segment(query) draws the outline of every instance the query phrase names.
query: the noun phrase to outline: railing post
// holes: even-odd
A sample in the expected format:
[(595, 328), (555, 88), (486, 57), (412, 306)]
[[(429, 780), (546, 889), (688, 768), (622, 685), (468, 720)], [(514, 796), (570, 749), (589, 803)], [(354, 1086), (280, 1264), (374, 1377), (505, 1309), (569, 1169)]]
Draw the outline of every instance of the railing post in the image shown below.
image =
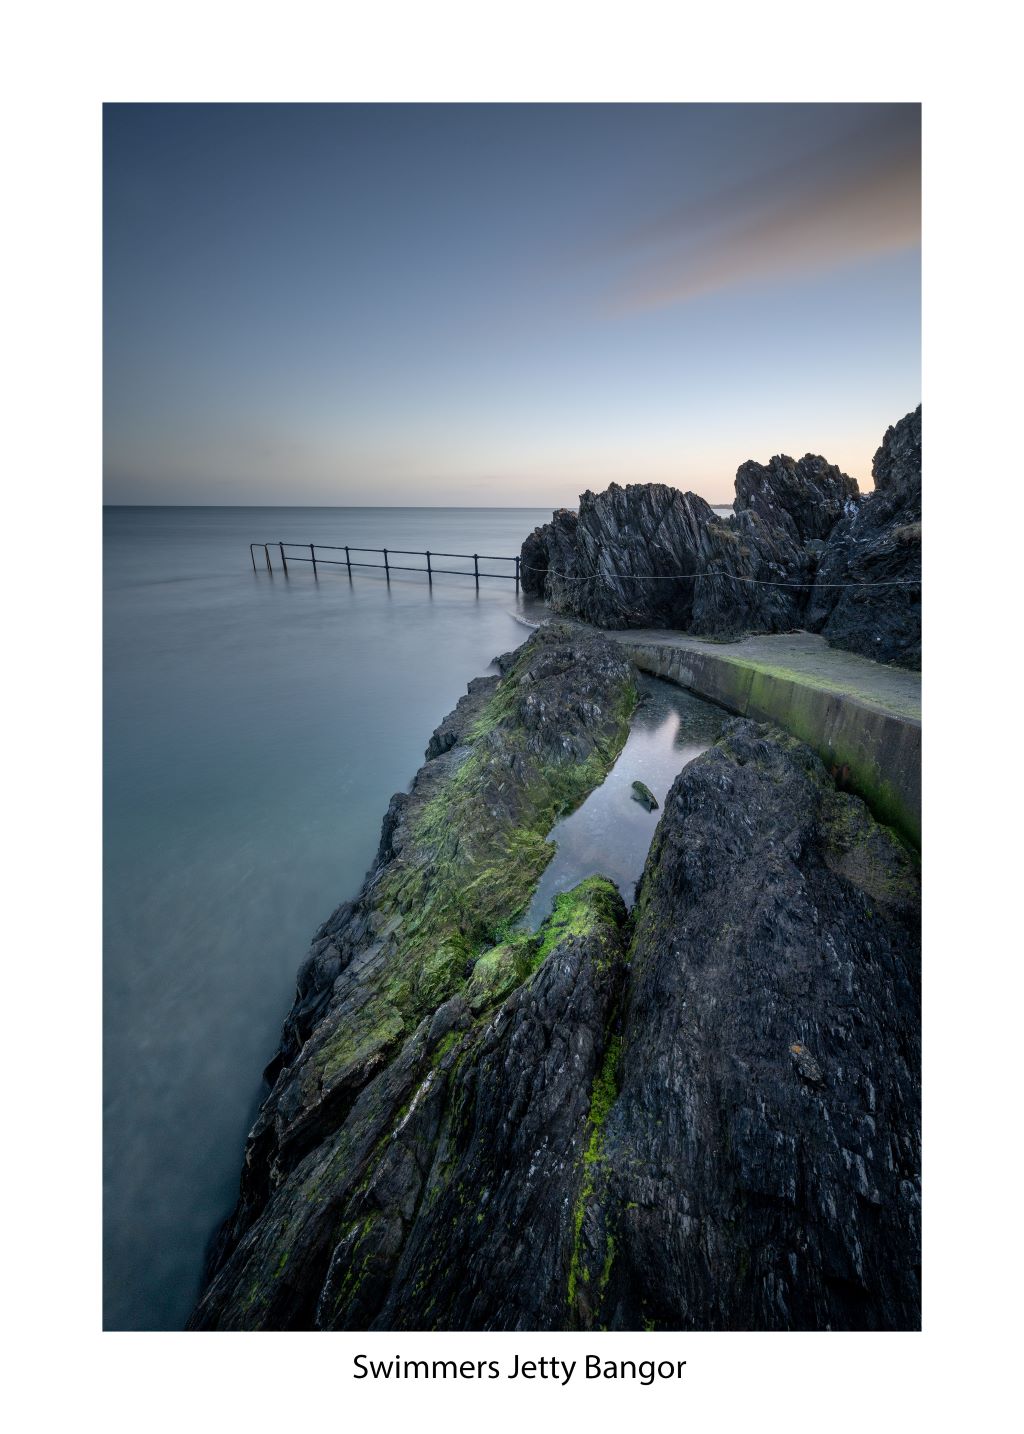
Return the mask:
[[(254, 550), (258, 547), (263, 547), (265, 563), (268, 572), (273, 574), (273, 566), (270, 556), (270, 544), (249, 543), (250, 557), (254, 572), (259, 572)], [(481, 574), (479, 565), (480, 557), (479, 553), (450, 555), (457, 557), (473, 557), (473, 574), (476, 590), (480, 590), (480, 578), (489, 574)], [(510, 561), (514, 563), (514, 579), (517, 593), (522, 585), (522, 560), (520, 555), (513, 558), (501, 558), (500, 561)], [(425, 571), (428, 579), (428, 583), (432, 588), (433, 574), (433, 553), (429, 549), (421, 553), (410, 553), (410, 556), (421, 555), (426, 559)], [(388, 583), (390, 584), (391, 567), (389, 550), (385, 547), (381, 549), (366, 549), (383, 554), (383, 566)], [(279, 540), (276, 545), (279, 549), (282, 571), (287, 576), (289, 572), (284, 540)], [(315, 542), (308, 543), (314, 576), (318, 580), (319, 570)], [(344, 545), (346, 571), (351, 582), (353, 563), (350, 546)], [(308, 545), (292, 542), (290, 546), (299, 547)], [(489, 576), (502, 576), (490, 572)], [(363, 566), (374, 566), (368, 563)]]

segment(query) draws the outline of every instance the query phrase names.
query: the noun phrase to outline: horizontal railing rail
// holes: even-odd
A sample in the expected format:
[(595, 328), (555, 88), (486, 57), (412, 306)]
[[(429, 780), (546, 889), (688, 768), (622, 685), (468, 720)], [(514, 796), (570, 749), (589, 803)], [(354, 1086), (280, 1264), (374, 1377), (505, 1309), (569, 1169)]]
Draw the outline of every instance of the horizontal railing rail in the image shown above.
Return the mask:
[[(310, 563), (316, 576), (318, 566), (345, 566), (351, 578), (353, 568), (369, 568), (383, 571), (389, 580), (391, 572), (410, 572), (424, 574), (430, 583), (437, 574), (472, 577), (478, 589), (481, 577), (513, 581), (518, 591), (520, 584), (520, 557), (504, 555), (376, 548), (353, 545), (340, 545), (305, 543), (278, 540), (274, 543), (250, 543), (250, 555), (254, 572), (259, 572), (255, 551), (262, 549), (266, 571), (274, 572), (270, 549), (275, 546), (279, 551), (282, 572), (287, 576), (289, 563)], [(473, 569), (450, 569), (434, 564), (435, 558), (473, 561)], [(392, 562), (392, 556), (420, 556), (426, 559), (425, 565), (405, 565)], [(497, 572), (479, 568), (480, 561), (511, 564), (513, 571)], [(380, 554), (384, 560), (381, 564), (352, 557), (356, 553)], [(344, 552), (345, 558), (328, 558), (320, 555), (324, 552)], [(285, 550), (302, 549), (300, 553)]]

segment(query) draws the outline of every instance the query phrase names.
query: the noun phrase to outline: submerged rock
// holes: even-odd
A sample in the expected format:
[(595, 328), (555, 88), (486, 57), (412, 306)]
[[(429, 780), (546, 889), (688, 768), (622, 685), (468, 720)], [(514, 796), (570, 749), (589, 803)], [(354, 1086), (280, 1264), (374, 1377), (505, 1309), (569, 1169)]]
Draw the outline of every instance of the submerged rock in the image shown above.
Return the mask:
[(632, 782), (633, 799), (638, 801), (650, 811), (658, 809), (659, 803), (651, 790), (642, 781), (636, 780)]

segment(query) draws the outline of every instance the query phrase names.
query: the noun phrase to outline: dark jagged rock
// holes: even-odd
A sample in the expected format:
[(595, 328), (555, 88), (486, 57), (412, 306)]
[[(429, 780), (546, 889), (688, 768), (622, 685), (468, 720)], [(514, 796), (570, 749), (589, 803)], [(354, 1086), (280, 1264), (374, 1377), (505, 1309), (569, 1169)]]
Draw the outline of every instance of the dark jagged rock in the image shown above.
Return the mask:
[[(377, 862), (356, 899), (342, 905), (319, 930), (298, 979), (296, 1000), (267, 1076), (273, 1083), (248, 1140), (238, 1205), (216, 1241), (209, 1268), (212, 1279), (193, 1321), (200, 1327), (303, 1327), (311, 1322), (337, 1239), (331, 1215), (309, 1209), (311, 1178), (330, 1208), (351, 1196), (350, 1177), (362, 1180), (388, 1120), (410, 1093), (432, 1051), (438, 1013), (460, 995), (475, 1013), (473, 994), (502, 934), (525, 906), (554, 849), (545, 839), (554, 822), (603, 779), (624, 741), (635, 693), (632, 668), (612, 643), (549, 626), (532, 635), (501, 678), (478, 681), (433, 736), (411, 792), (394, 797), (384, 823)], [(507, 995), (509, 971), (521, 982), (527, 954), (517, 948), (513, 957), (501, 958), (492, 998)], [(277, 1277), (294, 1260), (288, 1281)]]
[(611, 486), (603, 494), (583, 493), (578, 515), (563, 510), (554, 514), (551, 523), (533, 532), (522, 547), (522, 574), (531, 574), (527, 595), (543, 596), (556, 612), (572, 615), (606, 628), (663, 627), (719, 637), (737, 636), (748, 630), (767, 631), (789, 630), (798, 625), (803, 603), (813, 578), (814, 557), (793, 534), (793, 526), (773, 526), (756, 507), (747, 507), (728, 520), (721, 520), (701, 497), (659, 484)]
[[(455, 709), (443, 719), (430, 738), (425, 753), (425, 761), (429, 762), (449, 751), (457, 745), (479, 709), (481, 698), (490, 698), (498, 684), (498, 677), (482, 677), (472, 680), (468, 685), (466, 695), (460, 699)], [(378, 866), (382, 860), (382, 856), (378, 855)]]
[(874, 493), (866, 495), (835, 529), (822, 556), (807, 612), (806, 625), (822, 633), (831, 643), (880, 661), (920, 669), (921, 657), (921, 406), (888, 430), (873, 461)]
[(882, 442), (873, 459), (873, 476), (875, 483), (875, 491), (893, 511), (915, 509), (920, 518), (922, 450), (921, 405), (886, 431)]
[(557, 573), (565, 573), (574, 567), (575, 556), (574, 547), (577, 516), (572, 510), (560, 509), (553, 513), (551, 523), (536, 529), (525, 540), (521, 548), (520, 575), (524, 595), (532, 597), (545, 597), (549, 568)]
[(716, 636), (735, 635), (750, 626), (771, 630), (791, 628), (800, 612), (798, 591), (759, 585), (748, 580), (810, 582), (813, 567), (807, 553), (784, 531), (770, 528), (752, 510), (723, 523), (701, 497), (659, 484), (611, 485), (603, 494), (583, 493), (578, 514), (555, 512), (551, 523), (535, 531), (523, 546), (521, 567), (535, 585), (526, 591), (544, 596), (555, 611), (576, 616), (602, 627), (668, 627)]
[(855, 797), (839, 794), (811, 750), (773, 729), (736, 720), (715, 747), (684, 769), (670, 791), (640, 887), (622, 1043), (620, 1089), (607, 1114), (594, 1194), (583, 1227), (590, 1269), (611, 1259), (593, 1322), (615, 1329), (906, 1329), (919, 1323), (919, 1018), (918, 887), (915, 862)]
[(820, 456), (808, 455), (798, 461), (783, 455), (776, 455), (765, 466), (751, 460), (741, 465), (736, 474), (734, 508), (737, 514), (746, 511), (756, 512), (768, 527), (781, 530), (799, 544), (826, 539), (847, 508), (859, 495), (857, 482)]
[(659, 484), (621, 486), (613, 484), (600, 495), (587, 491), (581, 497), (578, 515), (564, 510), (554, 513), (552, 523), (535, 532), (524, 547), (521, 566), (538, 578), (543, 570), (543, 594), (556, 611), (583, 616), (606, 628), (651, 624), (678, 627), (690, 623), (694, 591), (693, 574), (699, 570), (703, 528), (715, 514), (702, 499)]
[(705, 531), (706, 559), (703, 574), (697, 584), (690, 631), (701, 636), (725, 638), (741, 636), (748, 632), (788, 632), (800, 626), (803, 606), (813, 574), (814, 558), (784, 531), (767, 525), (757, 513), (746, 509), (728, 520), (709, 523)]
[[(346, 1212), (352, 1231), (336, 1248), (318, 1307), (317, 1327), (341, 1329), (561, 1329), (567, 1322), (566, 1287), (576, 1238), (572, 1215), (583, 1183), (592, 1089), (609, 1051), (611, 1021), (625, 969), (622, 935), (626, 909), (611, 885), (594, 879), (561, 899), (560, 913), (534, 941), (483, 956), (465, 994), (455, 997), (443, 1019), (459, 1034), (423, 1081), (367, 1187)], [(495, 1009), (489, 984), (501, 967), (519, 960), (540, 966)], [(481, 964), (489, 967), (486, 981), (477, 981)], [(477, 1000), (488, 1002), (474, 1021)]]
[(544, 838), (553, 821), (603, 778), (620, 747), (634, 696), (631, 672), (612, 643), (552, 626), (498, 661), (504, 677), (479, 681), (435, 733), (411, 792), (395, 797), (385, 820), (377, 864), (355, 901), (342, 905), (317, 934), (273, 1070), (275, 1082), (250, 1136), (239, 1204), (224, 1230), (192, 1328), (414, 1330), (914, 1328), (918, 1320), (918, 891), (915, 861), (857, 798), (840, 794), (811, 750), (771, 729), (740, 721), (675, 780), (650, 852), (632, 919), (611, 883), (594, 876), (562, 896), (536, 935), (511, 927), (552, 850)]
[(749, 460), (737, 470), (735, 513), (723, 521), (700, 497), (658, 484), (610, 486), (603, 494), (583, 493), (578, 514), (562, 509), (524, 541), (520, 560), (525, 593), (545, 599), (553, 610), (607, 628), (660, 627), (717, 638), (805, 629), (823, 632), (829, 641), (883, 661), (920, 666), (920, 410), (889, 431), (875, 459), (876, 492), (859, 496), (856, 482), (820, 456), (774, 457), (765, 466)]

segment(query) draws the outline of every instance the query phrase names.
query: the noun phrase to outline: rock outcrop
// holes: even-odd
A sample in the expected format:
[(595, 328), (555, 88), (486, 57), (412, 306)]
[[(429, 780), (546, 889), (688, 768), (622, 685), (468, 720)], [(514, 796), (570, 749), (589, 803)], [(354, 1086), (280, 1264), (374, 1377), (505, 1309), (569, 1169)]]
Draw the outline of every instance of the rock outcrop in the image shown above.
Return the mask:
[(919, 669), (921, 664), (921, 407), (888, 429), (873, 461), (874, 492), (866, 495), (834, 529), (823, 553), (808, 604), (806, 626), (821, 632), (831, 643), (881, 661)]
[(768, 527), (784, 531), (798, 544), (827, 539), (849, 504), (857, 500), (859, 493), (857, 482), (820, 456), (808, 455), (798, 461), (784, 455), (773, 457), (766, 466), (748, 460), (736, 473), (734, 507), (737, 514), (746, 511), (756, 512)]
[(749, 460), (737, 471), (734, 513), (723, 520), (699, 497), (660, 484), (612, 485), (601, 494), (583, 493), (577, 513), (562, 509), (527, 538), (520, 553), (523, 587), (528, 596), (543, 597), (555, 611), (607, 628), (669, 627), (709, 637), (730, 638), (749, 632), (822, 631), (829, 641), (887, 662), (920, 666), (920, 408), (889, 430), (875, 459), (875, 493), (860, 495), (855, 481), (819, 455), (773, 457), (765, 466)]
[(772, 729), (736, 720), (713, 749), (687, 766), (670, 789), (631, 918), (612, 884), (597, 876), (562, 895), (536, 935), (513, 927), (552, 849), (544, 839), (552, 822), (602, 779), (621, 746), (634, 697), (632, 673), (611, 642), (548, 627), (499, 662), (503, 677), (478, 680), (435, 734), (411, 791), (392, 800), (376, 865), (356, 900), (339, 908), (317, 934), (270, 1076), (274, 1082), (249, 1139), (238, 1207), (220, 1234), (194, 1329), (899, 1329), (918, 1325), (919, 1032), (916, 864), (857, 798), (840, 793), (810, 749)]
[(555, 609), (580, 615), (585, 611), (601, 627), (635, 626), (647, 616), (658, 626), (683, 626), (692, 621), (694, 578), (677, 575), (695, 573), (702, 566), (705, 526), (715, 515), (703, 499), (660, 484), (620, 486), (614, 483), (600, 496), (588, 491), (582, 495), (578, 515), (564, 510), (554, 514), (548, 531), (539, 528), (524, 545), (521, 564), (524, 581), (531, 580), (527, 593), (537, 593), (537, 579), (543, 575), (544, 594)]
[[(636, 694), (632, 667), (606, 638), (571, 637), (563, 628), (544, 628), (499, 662), (505, 675), (478, 680), (430, 740), (427, 760), (408, 793), (395, 796), (385, 817), (376, 865), (355, 900), (340, 907), (319, 930), (298, 979), (295, 1003), (285, 1023), (280, 1048), (265, 1072), (272, 1085), (248, 1140), (239, 1201), (211, 1251), (209, 1286), (193, 1320), (196, 1327), (289, 1328), (342, 1319), (335, 1291), (328, 1317), (320, 1305), (341, 1232), (396, 1132), (438, 1078), (432, 1064), (452, 1052), (452, 1043), (519, 986), (557, 925), (542, 940), (502, 940), (528, 901), (554, 849), (545, 839), (553, 824), (603, 779), (623, 743)], [(414, 1213), (403, 1195), (406, 1225)]]
[[(581, 496), (578, 514), (561, 509), (544, 528), (536, 529), (522, 546), (521, 569), (526, 595), (543, 596), (556, 612), (572, 615), (606, 628), (662, 627), (718, 636), (734, 635), (748, 629), (785, 630), (794, 626), (800, 613), (799, 583), (811, 580), (812, 560), (785, 531), (771, 527), (751, 508), (726, 524), (702, 498), (661, 484), (613, 485), (599, 495), (588, 490)], [(774, 587), (771, 583), (796, 583), (796, 588)]]
[(735, 720), (716, 746), (681, 772), (670, 792), (639, 890), (616, 1095), (608, 1110), (592, 1200), (583, 1212), (581, 1257), (601, 1293), (587, 1318), (610, 1328), (767, 1329), (913, 1329), (919, 1321), (919, 1005), (918, 882), (914, 860), (858, 799), (838, 792), (811, 750), (773, 729)]

